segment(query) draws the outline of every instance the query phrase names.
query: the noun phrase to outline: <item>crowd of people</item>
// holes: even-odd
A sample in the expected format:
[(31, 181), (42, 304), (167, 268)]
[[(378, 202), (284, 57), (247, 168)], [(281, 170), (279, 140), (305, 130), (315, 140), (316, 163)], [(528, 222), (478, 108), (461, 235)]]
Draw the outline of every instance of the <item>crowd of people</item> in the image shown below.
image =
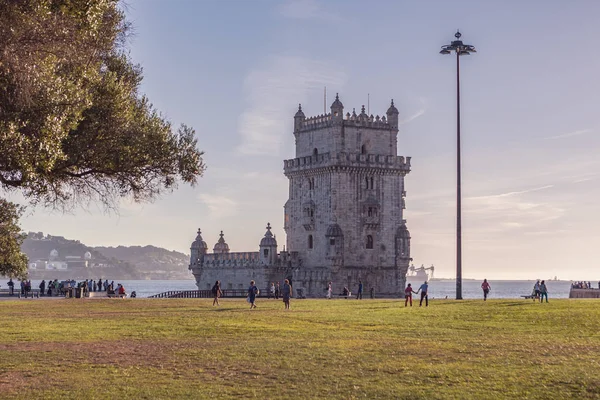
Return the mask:
[[(59, 281), (55, 279), (47, 282), (43, 279), (38, 287), (40, 296), (64, 296), (73, 288), (82, 289), (82, 296), (88, 297), (90, 292), (106, 292), (111, 295), (127, 296), (125, 288), (120, 282), (115, 286), (114, 281), (98, 279), (97, 281), (90, 279), (78, 282), (71, 280)], [(282, 299), (286, 309), (290, 309), (290, 300), (293, 296), (293, 290), (290, 282), (287, 278), (281, 286), (279, 282), (272, 282), (267, 290), (267, 298)], [(429, 302), (428, 293), (429, 285), (426, 280), (417, 291), (413, 290), (412, 286), (409, 282), (404, 290), (405, 302), (405, 307), (412, 306), (412, 295), (421, 293), (419, 307), (425, 302), (426, 308)], [(548, 302), (548, 289), (544, 280), (537, 280), (534, 285), (531, 297), (536, 300)], [(256, 308), (256, 298), (260, 292), (254, 281), (251, 281), (247, 294), (247, 300), (251, 308)], [(32, 288), (31, 280), (21, 280), (19, 292), (22, 296), (31, 296)], [(219, 306), (219, 299), (223, 294), (220, 281), (216, 281), (212, 289), (214, 299), (213, 305)], [(578, 281), (572, 283), (571, 287), (577, 289), (595, 289), (590, 281)], [(491, 284), (484, 278), (481, 288), (483, 292), (483, 300), (486, 301), (491, 290)], [(362, 300), (364, 284), (359, 279), (357, 285), (356, 300)], [(330, 281), (325, 289), (327, 299), (333, 298), (333, 285)], [(353, 296), (348, 286), (344, 286), (339, 296), (347, 298)], [(9, 290), (9, 295), (15, 295), (15, 283), (11, 278), (7, 283)], [(370, 298), (374, 299), (374, 288), (370, 287)], [(130, 297), (135, 297), (135, 292), (132, 292)], [(597, 288), (600, 289), (600, 281)]]
[[(74, 280), (70, 280), (58, 281), (58, 279), (52, 280), (42, 280), (38, 287), (40, 296), (65, 296), (72, 288), (82, 289), (83, 295), (87, 297), (90, 292), (106, 292), (109, 294), (117, 294), (123, 296), (127, 295), (124, 286), (120, 283), (115, 287), (114, 281), (111, 281), (99, 279), (98, 281), (88, 279), (78, 282)], [(20, 283), (20, 294), (27, 297), (31, 294), (32, 288), (31, 280), (22, 280)], [(11, 277), (7, 283), (8, 289), (11, 296), (15, 294), (15, 284)]]
[[(584, 282), (586, 281), (576, 281), (578, 282), (573, 282), (571, 285), (572, 288), (577, 289), (594, 289), (591, 282), (590, 281)], [(600, 289), (600, 280), (598, 283), (598, 289)]]

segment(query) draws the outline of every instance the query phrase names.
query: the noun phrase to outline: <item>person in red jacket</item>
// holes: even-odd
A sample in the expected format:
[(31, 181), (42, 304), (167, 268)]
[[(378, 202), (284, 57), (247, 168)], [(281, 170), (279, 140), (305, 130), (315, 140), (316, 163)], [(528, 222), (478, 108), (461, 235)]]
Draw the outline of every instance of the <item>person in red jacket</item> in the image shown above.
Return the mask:
[(488, 284), (487, 279), (484, 279), (483, 284), (482, 282), (481, 288), (483, 289), (484, 297), (484, 301), (488, 300), (487, 299), (487, 297), (491, 289), (491, 287), (489, 283)]
[(415, 293), (415, 294), (418, 293), (414, 291), (410, 283), (409, 283), (406, 288), (405, 291), (405, 307), (407, 306), (410, 301), (410, 305), (412, 308), (412, 294)]

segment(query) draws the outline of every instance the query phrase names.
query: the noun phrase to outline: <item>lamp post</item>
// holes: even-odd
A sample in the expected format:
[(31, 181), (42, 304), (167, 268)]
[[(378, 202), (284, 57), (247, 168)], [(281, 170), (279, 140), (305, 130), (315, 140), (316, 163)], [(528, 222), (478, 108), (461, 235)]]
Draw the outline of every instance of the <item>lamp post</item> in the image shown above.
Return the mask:
[(456, 40), (452, 41), (449, 45), (443, 45), (440, 54), (447, 54), (456, 53), (456, 61), (457, 107), (457, 214), (456, 237), (456, 299), (461, 301), (462, 297), (462, 237), (461, 214), (461, 157), (460, 134), (460, 56), (476, 52), (474, 46), (465, 44), (460, 40), (461, 34), (458, 30), (455, 35)]

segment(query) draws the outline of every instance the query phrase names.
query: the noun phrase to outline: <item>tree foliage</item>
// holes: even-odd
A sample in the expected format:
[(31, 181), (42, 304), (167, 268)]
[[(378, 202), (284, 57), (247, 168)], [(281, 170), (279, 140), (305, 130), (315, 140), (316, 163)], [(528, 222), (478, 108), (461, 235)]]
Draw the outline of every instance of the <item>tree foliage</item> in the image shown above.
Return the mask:
[(22, 212), (22, 208), (5, 200), (0, 198), (0, 276), (10, 276), (18, 278), (24, 278), (27, 274), (27, 257), (21, 251), (20, 247), (25, 237), (18, 225), (18, 220)]
[[(150, 201), (163, 192), (172, 190), (180, 181), (194, 185), (205, 169), (193, 129), (184, 125), (176, 132), (139, 91), (142, 75), (141, 67), (132, 63), (125, 47), (130, 28), (116, 0), (0, 0), (0, 190), (21, 192), (28, 202), (65, 210), (90, 201), (98, 201), (108, 207), (113, 207), (119, 197), (130, 196), (137, 201)], [(26, 258), (19, 250), (21, 239), (17, 223), (22, 208), (0, 199), (1, 212), (0, 251), (0, 273), (22, 276), (26, 271)]]
[(139, 91), (142, 75), (141, 66), (133, 64), (125, 48), (129, 27), (117, 0), (0, 0), (0, 185), (3, 189), (20, 191), (30, 202), (63, 209), (92, 200), (98, 200), (109, 207), (121, 196), (131, 196), (137, 201), (151, 200), (165, 191), (171, 190), (181, 181), (194, 185), (205, 168), (195, 137), (194, 130), (184, 125), (176, 132)]

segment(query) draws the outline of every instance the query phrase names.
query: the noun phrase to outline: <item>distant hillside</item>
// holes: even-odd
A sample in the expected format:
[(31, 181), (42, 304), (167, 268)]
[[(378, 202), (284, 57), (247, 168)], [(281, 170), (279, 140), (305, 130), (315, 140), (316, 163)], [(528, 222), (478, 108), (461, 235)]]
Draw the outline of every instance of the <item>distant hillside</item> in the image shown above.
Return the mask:
[[(77, 240), (72, 240), (59, 236), (46, 235), (42, 232), (29, 232), (21, 247), (22, 251), (28, 256), (30, 265), (30, 275), (32, 279), (66, 278), (81, 279), (93, 278), (130, 279), (190, 279), (192, 274), (188, 271), (189, 255), (153, 246), (147, 246), (89, 247)], [(57, 268), (50, 269), (46, 266), (53, 263), (57, 264)]]
[(107, 256), (122, 260), (130, 263), (136, 266), (139, 271), (146, 274), (163, 274), (167, 275), (172, 279), (178, 278), (183, 279), (191, 278), (188, 270), (189, 260), (189, 255), (184, 254), (176, 251), (172, 251), (149, 245), (147, 246), (94, 247), (94, 250)]

